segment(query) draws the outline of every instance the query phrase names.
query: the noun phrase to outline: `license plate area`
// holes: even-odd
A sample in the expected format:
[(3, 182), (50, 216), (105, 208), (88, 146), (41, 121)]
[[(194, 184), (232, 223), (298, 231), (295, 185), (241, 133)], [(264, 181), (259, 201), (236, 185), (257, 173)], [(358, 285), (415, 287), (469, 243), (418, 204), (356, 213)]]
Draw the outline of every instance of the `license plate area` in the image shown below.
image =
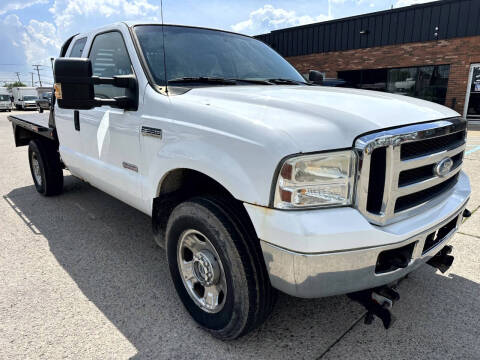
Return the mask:
[(455, 217), (450, 221), (446, 224), (437, 230), (429, 234), (426, 238), (422, 252), (422, 256), (423, 255), (432, 249), (437, 245), (443, 241), (452, 231), (456, 229), (459, 216)]

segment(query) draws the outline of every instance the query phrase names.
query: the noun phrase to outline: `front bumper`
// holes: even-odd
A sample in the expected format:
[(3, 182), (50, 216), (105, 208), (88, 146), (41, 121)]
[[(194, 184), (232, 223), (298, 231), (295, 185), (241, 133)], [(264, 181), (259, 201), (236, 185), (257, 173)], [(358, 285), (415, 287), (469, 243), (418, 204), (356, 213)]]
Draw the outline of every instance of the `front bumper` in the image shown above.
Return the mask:
[[(320, 297), (347, 293), (384, 285), (399, 279), (430, 259), (445, 245), (458, 228), (463, 218), (462, 214), (470, 197), (470, 185), (467, 175), (461, 173), (457, 184), (450, 190), (449, 195), (443, 202), (432, 207), (421, 214), (384, 227), (371, 225), (355, 208), (344, 208), (298, 211), (273, 210), (249, 204), (245, 205), (259, 237), (266, 265), (269, 273), (272, 286), (290, 295), (307, 298)], [(412, 243), (413, 249), (410, 262), (406, 268), (381, 273), (375, 272), (379, 254), (384, 251), (404, 247)], [(456, 219), (454, 228), (433, 247), (424, 252), (424, 246), (426, 237)]]

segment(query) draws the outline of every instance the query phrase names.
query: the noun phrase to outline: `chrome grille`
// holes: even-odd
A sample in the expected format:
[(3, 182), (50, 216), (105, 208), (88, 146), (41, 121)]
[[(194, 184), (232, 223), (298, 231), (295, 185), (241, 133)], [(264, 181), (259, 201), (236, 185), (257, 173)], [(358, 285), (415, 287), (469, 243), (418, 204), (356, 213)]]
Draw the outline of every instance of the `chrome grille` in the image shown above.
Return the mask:
[[(407, 218), (444, 199), (448, 194), (448, 190), (455, 185), (460, 171), (465, 149), (466, 121), (461, 118), (443, 120), (407, 126), (383, 131), (362, 136), (356, 140), (355, 145), (359, 161), (358, 165), (359, 169), (356, 188), (356, 206), (370, 222), (379, 225), (384, 225)], [(446, 174), (439, 173), (438, 166), (445, 159), (452, 159), (445, 162), (452, 165)]]

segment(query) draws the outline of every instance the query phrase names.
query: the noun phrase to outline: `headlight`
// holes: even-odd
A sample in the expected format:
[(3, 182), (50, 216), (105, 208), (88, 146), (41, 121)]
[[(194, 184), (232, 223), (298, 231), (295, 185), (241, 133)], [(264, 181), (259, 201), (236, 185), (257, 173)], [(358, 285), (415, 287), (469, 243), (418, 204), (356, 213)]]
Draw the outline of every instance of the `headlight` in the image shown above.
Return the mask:
[(346, 206), (352, 204), (353, 191), (354, 185), (356, 156), (353, 151), (349, 150), (300, 156), (288, 159), (282, 164), (278, 177), (276, 185), (274, 201), (274, 207), (284, 209), (318, 207)]

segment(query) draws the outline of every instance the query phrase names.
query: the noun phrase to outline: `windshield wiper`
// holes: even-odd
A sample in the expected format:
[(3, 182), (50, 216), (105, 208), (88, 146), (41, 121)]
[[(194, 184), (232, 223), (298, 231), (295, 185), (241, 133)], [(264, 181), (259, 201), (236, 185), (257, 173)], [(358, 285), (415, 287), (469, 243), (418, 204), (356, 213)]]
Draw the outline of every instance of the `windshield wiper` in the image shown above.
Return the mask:
[(227, 79), (239, 82), (245, 82), (254, 84), (267, 85), (273, 85), (273, 83), (267, 80), (255, 79), (248, 79), (232, 78)]
[(266, 81), (276, 84), (285, 85), (309, 85), (309, 84), (305, 82), (282, 78), (274, 78), (272, 79), (267, 79)]
[(181, 78), (177, 78), (167, 81), (170, 83), (208, 83), (217, 84), (234, 85), (241, 82), (264, 85), (271, 85), (274, 83), (267, 81), (269, 80), (253, 79), (230, 78), (208, 77), (185, 77)]
[(236, 84), (236, 81), (232, 79), (221, 78), (213, 77), (183, 77), (181, 78), (177, 78), (169, 80), (168, 79), (168, 83), (204, 83), (213, 84), (232, 85)]
[(210, 84), (231, 85), (235, 85), (239, 82), (243, 82), (255, 84), (266, 85), (271, 85), (275, 84), (284, 85), (296, 85), (300, 84), (305, 85), (311, 85), (304, 82), (288, 79), (281, 78), (267, 79), (251, 79), (231, 78), (209, 77), (202, 77), (185, 77), (168, 80), (168, 83), (205, 83)]

